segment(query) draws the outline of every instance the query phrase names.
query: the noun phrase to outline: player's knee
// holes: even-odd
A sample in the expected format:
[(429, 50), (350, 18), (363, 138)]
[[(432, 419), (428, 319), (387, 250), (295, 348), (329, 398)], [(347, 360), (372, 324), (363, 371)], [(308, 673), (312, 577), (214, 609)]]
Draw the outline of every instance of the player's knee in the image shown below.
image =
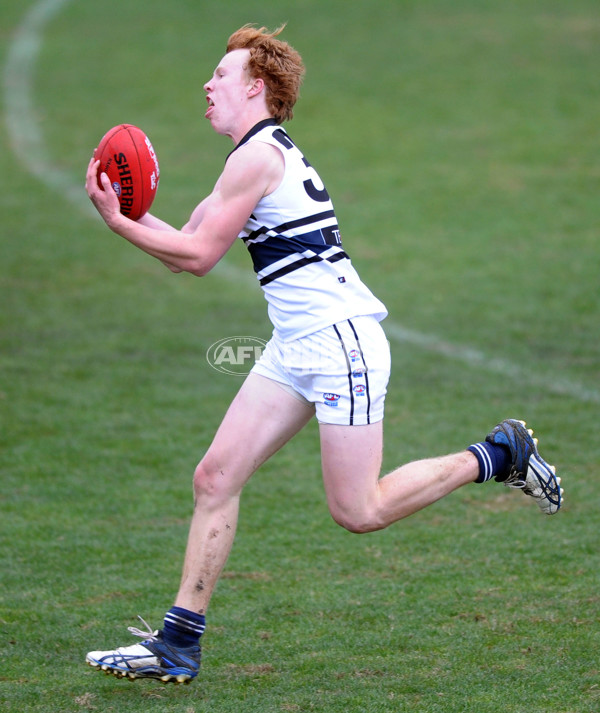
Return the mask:
[(200, 501), (205, 502), (218, 500), (226, 497), (226, 484), (222, 473), (216, 468), (210, 466), (206, 460), (202, 460), (195, 469), (193, 480), (194, 497), (196, 502)]
[(201, 496), (210, 491), (210, 484), (213, 480), (201, 461), (195, 469), (193, 479), (193, 488), (196, 499)]
[(361, 509), (345, 508), (338, 505), (330, 506), (330, 512), (332, 517), (336, 523), (348, 531), (354, 534), (364, 534), (376, 531), (382, 529), (383, 525), (379, 521), (375, 514), (366, 509)]

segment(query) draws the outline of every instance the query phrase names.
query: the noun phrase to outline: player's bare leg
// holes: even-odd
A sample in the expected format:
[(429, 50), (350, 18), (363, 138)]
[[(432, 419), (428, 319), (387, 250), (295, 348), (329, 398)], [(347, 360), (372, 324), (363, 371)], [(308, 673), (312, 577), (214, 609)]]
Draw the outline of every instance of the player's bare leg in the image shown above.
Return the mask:
[(313, 407), (294, 398), (275, 382), (255, 374), (250, 374), (232, 403), (208, 451), (196, 470), (194, 481), (195, 507), (189, 534), (182, 579), (175, 605), (166, 613), (163, 631), (145, 631), (130, 627), (130, 631), (144, 639), (142, 643), (113, 650), (89, 652), (86, 660), (92, 666), (120, 677), (157, 679), (165, 682), (188, 683), (198, 674), (201, 655), (199, 639), (204, 629), (204, 615), (219, 575), (231, 550), (237, 523), (240, 494), (252, 473), (306, 424), (314, 414)]
[(190, 530), (181, 586), (175, 605), (201, 613), (207, 609), (214, 587), (231, 549), (237, 523), (240, 496), (244, 486), (254, 471), (307, 424), (314, 414), (313, 407), (301, 402), (282, 389), (277, 383), (258, 375), (250, 374), (229, 409), (208, 451), (195, 472), (195, 509)]
[(383, 426), (381, 422), (373, 424), (361, 426), (320, 425), (321, 445), (324, 485), (331, 514), (339, 524), (354, 532), (367, 532), (381, 529), (424, 508), (464, 485), (475, 481), (479, 473), (477, 458), (470, 451), (408, 463), (381, 478)]

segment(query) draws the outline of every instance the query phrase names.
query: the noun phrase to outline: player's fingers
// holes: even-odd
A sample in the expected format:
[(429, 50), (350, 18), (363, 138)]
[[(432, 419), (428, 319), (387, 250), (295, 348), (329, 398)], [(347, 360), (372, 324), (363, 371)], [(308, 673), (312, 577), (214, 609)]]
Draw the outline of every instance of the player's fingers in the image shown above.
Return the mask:
[(113, 186), (109, 177), (106, 172), (101, 172), (99, 175), (99, 179), (103, 188), (105, 192), (110, 192), (116, 195)]
[(96, 160), (92, 157), (88, 165), (86, 173), (86, 182), (90, 181), (91, 178), (97, 176), (98, 167), (100, 162)]

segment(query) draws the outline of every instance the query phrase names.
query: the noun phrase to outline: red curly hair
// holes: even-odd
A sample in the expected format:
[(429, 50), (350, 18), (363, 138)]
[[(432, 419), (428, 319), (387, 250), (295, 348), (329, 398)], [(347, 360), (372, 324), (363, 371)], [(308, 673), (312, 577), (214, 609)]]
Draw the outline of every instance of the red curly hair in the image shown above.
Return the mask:
[(246, 69), (252, 78), (260, 78), (264, 80), (266, 88), (267, 107), (278, 124), (293, 118), (293, 107), (298, 97), (301, 84), (305, 71), (301, 55), (287, 43), (275, 38), (284, 30), (285, 24), (270, 33), (265, 27), (258, 28), (250, 24), (246, 24), (230, 36), (227, 43), (227, 53), (239, 49), (249, 49), (250, 58)]

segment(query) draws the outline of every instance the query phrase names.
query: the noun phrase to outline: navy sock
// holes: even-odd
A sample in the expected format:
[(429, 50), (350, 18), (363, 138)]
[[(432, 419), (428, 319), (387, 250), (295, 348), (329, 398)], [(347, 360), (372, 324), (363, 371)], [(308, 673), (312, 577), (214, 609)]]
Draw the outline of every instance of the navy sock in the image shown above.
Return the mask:
[(178, 648), (187, 648), (199, 645), (199, 640), (205, 629), (205, 616), (186, 609), (174, 606), (166, 614), (164, 620), (163, 636), (166, 643)]
[(473, 453), (476, 457), (479, 464), (480, 472), (479, 476), (475, 482), (481, 483), (486, 482), (496, 475), (503, 476), (507, 474), (511, 464), (511, 458), (510, 451), (507, 447), (497, 444), (492, 444), (488, 442), (472, 444), (467, 450)]

